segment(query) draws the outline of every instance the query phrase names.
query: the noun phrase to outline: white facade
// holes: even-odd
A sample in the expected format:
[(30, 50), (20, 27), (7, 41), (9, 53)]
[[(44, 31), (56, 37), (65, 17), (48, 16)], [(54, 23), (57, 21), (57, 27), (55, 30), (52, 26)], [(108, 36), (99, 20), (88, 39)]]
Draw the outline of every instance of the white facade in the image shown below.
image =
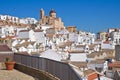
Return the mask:
[(21, 32), (20, 30), (18, 37), (21, 38), (29, 38), (31, 41), (35, 41), (35, 34), (33, 30), (22, 30)]
[(19, 23), (26, 24), (34, 24), (38, 21), (34, 18), (21, 18), (23, 19), (19, 19)]
[(45, 31), (46, 29), (53, 28), (53, 26), (47, 25), (40, 25), (41, 29)]
[(11, 22), (19, 22), (19, 18), (17, 17), (15, 17), (7, 15), (0, 15), (0, 20), (9, 20)]
[(78, 42), (78, 34), (74, 33), (69, 33), (69, 40), (74, 42)]
[(20, 47), (18, 51), (21, 52), (27, 52), (27, 49), (23, 46), (21, 47)]
[(109, 29), (108, 30), (109, 34), (110, 33), (117, 30), (120, 31), (120, 28), (111, 28)]
[(86, 54), (88, 53), (69, 53), (70, 55), (70, 61), (77, 61), (86, 62), (87, 58)]
[(95, 41), (95, 34), (93, 33), (81, 31), (79, 31), (78, 40), (78, 44), (89, 45), (94, 43)]
[(115, 46), (111, 44), (103, 43), (101, 45), (101, 49), (115, 49)]
[(57, 61), (61, 61), (62, 58), (61, 57), (56, 51), (50, 49), (42, 53), (40, 57), (46, 58)]
[(60, 31), (59, 30), (58, 34), (69, 34), (69, 32), (65, 29), (64, 29)]
[(17, 17), (6, 15), (0, 15), (0, 20), (7, 20), (11, 22), (13, 22), (25, 24), (34, 24), (38, 21), (34, 18), (24, 18), (20, 19)]
[(17, 27), (16, 30), (16, 32), (17, 30), (16, 35), (19, 35), (19, 32), (22, 30), (28, 30), (27, 26), (28, 27), (27, 25), (26, 27), (22, 28), (21, 27)]
[(0, 30), (0, 37), (13, 36), (15, 36), (15, 27), (13, 26), (9, 26), (5, 25), (7, 26), (0, 26), (1, 27)]
[(24, 31), (26, 30), (22, 30), (21, 32), (20, 30), (18, 37), (21, 38), (29, 38), (29, 30)]
[(112, 41), (112, 45), (113, 44), (115, 45), (120, 44), (120, 31), (114, 31), (110, 33), (110, 37)]
[(96, 68), (101, 68), (102, 72), (106, 71), (108, 69), (108, 65), (107, 61), (101, 63), (97, 62), (97, 59), (96, 62), (93, 63), (92, 61), (88, 63), (88, 68), (91, 69), (96, 70)]
[(34, 32), (35, 40), (36, 42), (41, 43), (45, 43), (46, 39), (45, 37), (45, 33), (42, 31), (36, 31)]

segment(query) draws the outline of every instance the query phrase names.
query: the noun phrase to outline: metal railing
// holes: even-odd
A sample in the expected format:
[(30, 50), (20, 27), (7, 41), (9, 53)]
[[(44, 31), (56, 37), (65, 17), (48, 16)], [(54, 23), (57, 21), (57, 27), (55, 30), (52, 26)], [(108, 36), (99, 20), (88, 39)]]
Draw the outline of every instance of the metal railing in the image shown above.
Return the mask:
[(32, 56), (20, 54), (14, 54), (14, 59), (16, 62), (27, 66), (30, 67), (41, 70), (43, 70), (53, 75), (54, 76), (55, 76), (61, 79), (62, 80), (82, 80), (80, 76), (76, 73), (70, 65), (66, 63), (56, 61), (44, 58)]

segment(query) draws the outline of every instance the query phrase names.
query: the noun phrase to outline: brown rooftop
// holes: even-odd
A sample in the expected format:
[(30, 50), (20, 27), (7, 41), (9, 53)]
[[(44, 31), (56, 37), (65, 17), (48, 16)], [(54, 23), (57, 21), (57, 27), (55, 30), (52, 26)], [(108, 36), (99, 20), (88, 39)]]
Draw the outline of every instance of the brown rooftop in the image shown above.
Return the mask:
[(91, 50), (95, 49), (93, 48), (98, 44), (91, 44), (90, 46), (89, 44), (89, 49)]
[(76, 45), (76, 47), (80, 48), (82, 48), (80, 47), (85, 48), (86, 45)]
[(18, 54), (29, 55), (31, 55), (27, 52), (17, 52), (19, 53), (15, 53)]
[(102, 64), (106, 61), (104, 60), (94, 60), (89, 63), (91, 64)]
[(33, 31), (35, 32), (43, 32), (43, 30), (39, 29), (35, 30)]
[(111, 63), (107, 66), (111, 67), (115, 67), (120, 68), (120, 61), (118, 61), (116, 62)]
[(69, 53), (84, 53), (84, 50), (68, 50)]
[(55, 35), (53, 34), (46, 34), (47, 37), (53, 37)]
[(87, 76), (91, 74), (95, 73), (95, 71), (91, 69), (86, 70), (84, 71), (84, 75)]
[(6, 45), (0, 45), (0, 52), (6, 51), (4, 52), (9, 51), (13, 51)]
[(87, 62), (72, 62), (70, 63), (80, 68), (84, 68), (82, 67), (87, 68)]
[(96, 52), (94, 52), (92, 53), (87, 55), (87, 58), (95, 58), (95, 56), (96, 56), (100, 53)]
[(29, 32), (29, 30), (22, 30), (19, 32)]

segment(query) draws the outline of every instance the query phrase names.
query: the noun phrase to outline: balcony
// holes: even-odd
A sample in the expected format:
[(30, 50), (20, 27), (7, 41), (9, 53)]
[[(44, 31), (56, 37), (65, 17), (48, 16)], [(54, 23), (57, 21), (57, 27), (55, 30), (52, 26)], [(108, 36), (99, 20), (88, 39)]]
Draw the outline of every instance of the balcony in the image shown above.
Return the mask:
[[(81, 78), (68, 63), (65, 63), (52, 60), (44, 58), (32, 56), (20, 54), (15, 54), (14, 53), (13, 58), (16, 63), (15, 66), (15, 70), (12, 71), (0, 70), (1, 74), (0, 72), (0, 79), (2, 78), (1, 75), (5, 74), (3, 73), (6, 72), (6, 74), (13, 74), (12, 77), (13, 75), (13, 79), (12, 79), (9, 78), (4, 80), (8, 80), (25, 80), (23, 79), (16, 79), (19, 78), (19, 77), (16, 78), (17, 74), (17, 72), (19, 76), (20, 74), (24, 75), (20, 78), (27, 76), (29, 77), (29, 79), (24, 79), (26, 80), (82, 80)], [(7, 76), (10, 77), (10, 76), (11, 75), (6, 75), (7, 78)], [(2, 77), (4, 78), (6, 76)], [(15, 73), (16, 75), (14, 75)], [(1, 79), (3, 80), (5, 79)]]

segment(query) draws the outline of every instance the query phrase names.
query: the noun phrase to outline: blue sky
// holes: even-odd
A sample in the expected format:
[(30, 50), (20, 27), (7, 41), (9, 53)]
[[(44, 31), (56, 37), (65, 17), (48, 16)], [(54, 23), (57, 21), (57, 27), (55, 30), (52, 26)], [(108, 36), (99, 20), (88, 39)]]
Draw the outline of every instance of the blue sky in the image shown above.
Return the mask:
[(120, 28), (120, 0), (0, 0), (0, 14), (4, 15), (8, 14), (6, 15), (16, 16), (22, 18), (29, 17), (33, 17), (39, 20), (39, 12), (42, 7), (45, 11), (45, 14), (48, 15), (50, 10), (53, 9), (57, 12), (57, 16), (62, 18), (62, 19), (64, 22), (65, 26), (77, 26), (78, 31), (79, 30), (83, 30), (93, 32), (105, 31), (109, 28)]

